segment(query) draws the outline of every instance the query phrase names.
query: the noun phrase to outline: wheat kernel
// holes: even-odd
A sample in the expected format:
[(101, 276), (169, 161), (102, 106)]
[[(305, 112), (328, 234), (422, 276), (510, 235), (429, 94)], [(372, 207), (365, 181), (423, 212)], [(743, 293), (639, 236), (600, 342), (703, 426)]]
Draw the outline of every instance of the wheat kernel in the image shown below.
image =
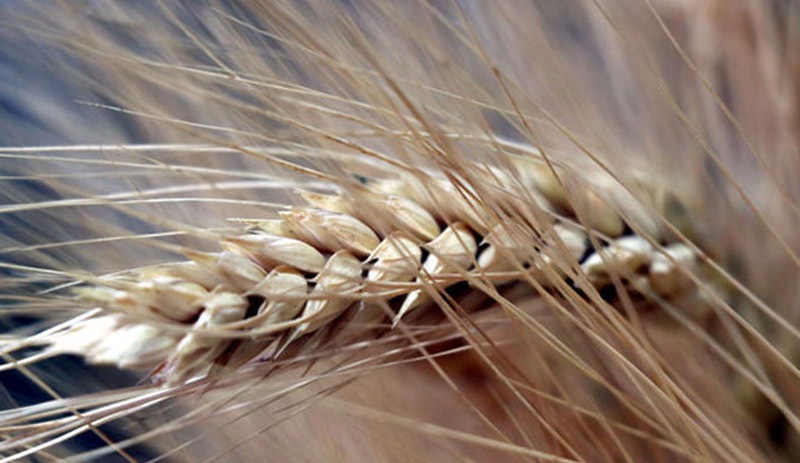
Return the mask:
[(361, 281), (362, 266), (360, 261), (347, 251), (339, 251), (330, 257), (327, 263), (314, 280), (316, 284), (311, 293), (311, 298), (305, 305), (301, 318), (310, 320), (295, 328), (292, 338), (315, 331), (349, 307), (355, 295), (355, 290), (359, 288)]
[[(454, 223), (447, 228), (437, 237), (425, 246), (430, 252), (423, 264), (423, 273), (417, 280), (431, 282), (430, 277), (448, 273), (453, 273), (466, 270), (470, 267), (477, 251), (477, 244), (471, 231), (464, 223)], [(421, 305), (428, 299), (423, 289), (413, 291), (406, 296), (393, 322), (395, 326), (407, 312)]]
[(611, 281), (611, 275), (615, 274), (623, 276), (631, 275), (644, 265), (648, 264), (653, 254), (653, 247), (647, 240), (638, 236), (626, 236), (613, 241), (610, 245), (591, 255), (581, 265), (582, 270), (594, 284), (603, 284)]
[(362, 222), (352, 216), (311, 208), (294, 208), (280, 213), (291, 229), (298, 237), (309, 243), (321, 248), (334, 252), (340, 249), (347, 249), (360, 256), (367, 256), (373, 251), (380, 241), (375, 232)]
[(292, 268), (287, 266), (281, 266), (272, 270), (250, 293), (264, 296), (267, 300), (266, 304), (259, 309), (259, 318), (262, 324), (268, 325), (288, 321), (292, 319), (303, 310), (308, 290), (308, 283), (302, 275)]
[(665, 247), (662, 252), (655, 252), (652, 257), (652, 261), (649, 269), (648, 280), (650, 288), (661, 296), (667, 296), (679, 293), (683, 288), (687, 287), (690, 281), (686, 275), (682, 273), (681, 269), (691, 272), (697, 267), (697, 258), (693, 250), (687, 246), (681, 243), (676, 243)]
[(318, 250), (306, 243), (296, 239), (264, 233), (252, 233), (243, 235), (223, 238), (225, 243), (234, 243), (264, 268), (271, 268), (281, 264), (288, 265), (304, 271), (314, 273), (319, 272), (325, 263), (325, 258)]

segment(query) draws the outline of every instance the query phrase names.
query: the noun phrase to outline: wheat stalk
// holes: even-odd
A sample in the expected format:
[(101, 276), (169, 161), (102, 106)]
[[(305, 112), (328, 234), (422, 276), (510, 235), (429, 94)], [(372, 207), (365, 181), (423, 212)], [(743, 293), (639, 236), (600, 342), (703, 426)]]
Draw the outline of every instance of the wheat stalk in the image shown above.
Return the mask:
[[(309, 5), (288, 1), (130, 7), (113, 2), (90, 8), (65, 4), (46, 12), (33, 3), (9, 14), (8, 29), (67, 54), (58, 69), (66, 82), (74, 73), (82, 87), (71, 94), (73, 118), (83, 111), (125, 121), (137, 135), (128, 137), (117, 123), (75, 121), (73, 145), (3, 148), (2, 224), (9, 230), (2, 245), (5, 315), (31, 318), (2, 339), (3, 374), (19, 374), (51, 399), (0, 412), (1, 461), (61, 457), (84, 436), (98, 436), (103, 446), (75, 453), (73, 460), (151, 460), (150, 443), (167, 459), (253, 460), (249, 449), (267, 448), (275, 460), (356, 461), (792, 461), (798, 454), (797, 321), (789, 281), (798, 274), (795, 192), (789, 180), (796, 170), (790, 60), (781, 63), (778, 43), (790, 50), (792, 27), (780, 29), (762, 6), (741, 7), (763, 67), (751, 74), (747, 40), (733, 34), (722, 41), (714, 8), (693, 10), (696, 23), (681, 37), (685, 7), (644, 0), (546, 5), (467, 2), (363, 2)], [(146, 372), (142, 384), (82, 396), (36, 368), (62, 358), (75, 353), (89, 363)], [(138, 418), (142, 424), (120, 437), (109, 430)], [(712, 77), (724, 62), (730, 94)], [(716, 55), (703, 42), (717, 43), (729, 55)], [(216, 447), (209, 434), (229, 437)], [(746, 89), (765, 88), (759, 99)]]

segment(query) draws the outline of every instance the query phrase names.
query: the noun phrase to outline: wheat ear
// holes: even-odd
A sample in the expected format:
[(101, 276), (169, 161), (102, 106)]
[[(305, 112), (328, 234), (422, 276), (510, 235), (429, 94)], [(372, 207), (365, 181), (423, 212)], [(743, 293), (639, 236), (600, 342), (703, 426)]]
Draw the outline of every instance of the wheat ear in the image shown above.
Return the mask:
[[(541, 156), (518, 159), (516, 172), (489, 168), (496, 205), (481, 205), (475, 191), (458, 189), (453, 183), (430, 175), (389, 180), (373, 179), (350, 194), (328, 195), (301, 190), (307, 206), (286, 208), (279, 220), (253, 220), (244, 233), (222, 237), (222, 253), (183, 252), (192, 260), (97, 279), (76, 292), (98, 315), (76, 319), (36, 341), (49, 345), (49, 354), (70, 353), (85, 356), (90, 362), (113, 364), (121, 368), (156, 368), (155, 377), (171, 386), (212, 372), (215, 376), (253, 361), (283, 358), (286, 351), (296, 355), (342, 320), (374, 334), (390, 314), (392, 327), (413, 317), (413, 312), (434, 310), (431, 297), (463, 281), (478, 289), (532, 280), (545, 292), (568, 283), (586, 294), (618, 283), (640, 294), (669, 299), (697, 289), (690, 280), (699, 267), (696, 252), (659, 224), (663, 211), (649, 210), (617, 184), (546, 166)], [(650, 186), (652, 199), (659, 196), (658, 188)], [(489, 169), (475, 164), (471, 169)], [(523, 189), (509, 189), (516, 183)]]

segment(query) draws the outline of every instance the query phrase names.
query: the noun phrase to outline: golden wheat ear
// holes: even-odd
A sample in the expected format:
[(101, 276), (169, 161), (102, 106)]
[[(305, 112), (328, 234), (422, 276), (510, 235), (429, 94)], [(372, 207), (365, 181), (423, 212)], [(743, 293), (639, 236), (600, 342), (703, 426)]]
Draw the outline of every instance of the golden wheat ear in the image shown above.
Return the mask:
[[(351, 196), (299, 192), (309, 205), (282, 210), (279, 220), (252, 221), (247, 232), (222, 237), (222, 253), (183, 252), (193, 260), (101, 278), (74, 291), (95, 315), (79, 318), (37, 339), (49, 347), (45, 354), (72, 353), (84, 356), (89, 362), (113, 364), (121, 368), (157, 368), (156, 378), (170, 386), (237, 366), (308, 353), (303, 345), (319, 346), (314, 340), (344, 323), (361, 323), (371, 336), (378, 335), (373, 328), (411, 321), (417, 312), (437, 311), (435, 300), (447, 295), (447, 289), (466, 282), (476, 291), (496, 292), (496, 285), (528, 285), (541, 291), (580, 291), (592, 299), (604, 288), (614, 286), (648, 297), (671, 299), (697, 289), (691, 279), (699, 267), (694, 248), (678, 240), (681, 231), (661, 226), (663, 212), (635, 200), (622, 185), (547, 166), (542, 157), (517, 160), (515, 172), (493, 168), (492, 198), (485, 198), (446, 179), (430, 175), (369, 181)], [(476, 165), (464, 171), (486, 168)]]

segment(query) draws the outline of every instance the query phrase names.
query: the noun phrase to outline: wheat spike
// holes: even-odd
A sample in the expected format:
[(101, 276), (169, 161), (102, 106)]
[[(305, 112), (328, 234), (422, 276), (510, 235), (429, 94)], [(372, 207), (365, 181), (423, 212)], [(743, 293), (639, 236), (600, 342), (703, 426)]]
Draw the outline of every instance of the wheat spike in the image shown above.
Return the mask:
[[(81, 296), (103, 311), (98, 316), (41, 339), (60, 353), (75, 335), (91, 336), (86, 327), (120, 320), (121, 343), (114, 348), (102, 342), (82, 341), (90, 346), (80, 353), (92, 361), (126, 367), (158, 367), (171, 386), (210, 371), (213, 365), (229, 361), (223, 354), (233, 338), (241, 341), (239, 349), (256, 358), (274, 343), (282, 346), (275, 355), (332, 322), (362, 299), (385, 305), (396, 300), (395, 326), (415, 308), (430, 304), (430, 291), (443, 291), (454, 284), (485, 279), (503, 284), (524, 280), (536, 272), (545, 289), (557, 285), (540, 274), (544, 265), (556, 269), (559, 276), (577, 263), (587, 279), (599, 289), (612, 283), (613, 276), (638, 283), (634, 291), (673, 299), (691, 287), (677, 270), (696, 260), (693, 250), (680, 243), (653, 246), (646, 238), (634, 235), (608, 241), (622, 233), (619, 216), (611, 203), (597, 203), (598, 193), (581, 188), (569, 196), (592, 213), (589, 223), (601, 227), (584, 229), (569, 224), (570, 216), (556, 218), (541, 229), (527, 229), (517, 220), (494, 225), (485, 237), (458, 220), (439, 233), (438, 222), (444, 222), (446, 214), (435, 214), (409, 198), (379, 194), (387, 189), (378, 180), (373, 188), (374, 207), (382, 209), (403, 226), (384, 237), (347, 212), (353, 208), (340, 206), (353, 203), (344, 196), (325, 196), (304, 192), (300, 195), (314, 206), (332, 205), (334, 210), (293, 208), (281, 214), (288, 236), (273, 235), (256, 230), (222, 238), (223, 252), (200, 259), (216, 279), (199, 271), (197, 279), (184, 262), (126, 274), (124, 284), (112, 277), (109, 284), (80, 289)], [(465, 206), (454, 189), (445, 187), (443, 181), (432, 178), (438, 201)], [(552, 180), (530, 182), (534, 194), (554, 199)], [(175, 346), (175, 335), (168, 325), (177, 322), (190, 329)], [(458, 211), (450, 207), (446, 215), (454, 219), (477, 220), (468, 210)], [(587, 234), (597, 234), (602, 248), (588, 252)], [(560, 202), (546, 208), (573, 210), (567, 197), (557, 197)], [(95, 331), (102, 338), (115, 339), (116, 328)], [(142, 314), (153, 314), (152, 325), (135, 321)], [(498, 216), (519, 213), (511, 209), (494, 211)], [(431, 236), (434, 229), (438, 233), (426, 243), (415, 237)], [(240, 353), (235, 362), (240, 365), (250, 360)], [(603, 198), (620, 197), (612, 191), (604, 191)], [(585, 190), (587, 199), (575, 197)], [(383, 282), (407, 284), (382, 286)], [(481, 240), (488, 245), (479, 250)]]

